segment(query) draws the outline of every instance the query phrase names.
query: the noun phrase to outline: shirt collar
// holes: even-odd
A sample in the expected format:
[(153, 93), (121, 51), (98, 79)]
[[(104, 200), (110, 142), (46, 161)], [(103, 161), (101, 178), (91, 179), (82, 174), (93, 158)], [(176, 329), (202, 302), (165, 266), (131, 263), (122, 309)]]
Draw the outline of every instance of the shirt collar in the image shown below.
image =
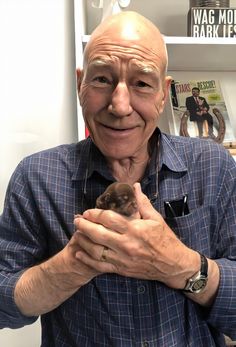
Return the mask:
[[(164, 167), (172, 171), (177, 172), (186, 172), (187, 168), (180, 155), (176, 151), (173, 143), (170, 136), (164, 134), (157, 128), (154, 134), (159, 141), (155, 141), (151, 155), (151, 159), (145, 175), (146, 176), (156, 175), (157, 166), (159, 171)], [(109, 180), (114, 180), (109, 172), (108, 166), (105, 158), (98, 148), (94, 144), (91, 139), (92, 138), (88, 138), (80, 142), (78, 147), (77, 164), (73, 175), (71, 180), (81, 180), (89, 178), (93, 173), (93, 172), (97, 172)]]
[(110, 175), (106, 160), (105, 158), (98, 148), (95, 146), (90, 137), (86, 139), (81, 141), (78, 145), (77, 160), (77, 164), (73, 175), (71, 180), (83, 180), (88, 178), (95, 172), (99, 173), (108, 179), (112, 180), (112, 176)]
[(175, 149), (175, 145), (172, 140), (172, 136), (167, 135), (163, 133), (157, 128), (153, 136), (155, 136), (157, 140), (154, 143), (152, 150), (151, 159), (149, 165), (146, 170), (145, 177), (149, 177), (156, 174), (157, 170), (161, 172), (161, 169), (167, 169), (174, 172), (186, 172), (187, 168), (184, 162), (180, 156)]
[(177, 172), (187, 172), (188, 170), (184, 162), (179, 153), (175, 149), (175, 142), (172, 141), (172, 136), (167, 135), (161, 133), (160, 138), (160, 143), (159, 147), (160, 155), (160, 162), (159, 167), (161, 168), (165, 166), (167, 168), (172, 171)]

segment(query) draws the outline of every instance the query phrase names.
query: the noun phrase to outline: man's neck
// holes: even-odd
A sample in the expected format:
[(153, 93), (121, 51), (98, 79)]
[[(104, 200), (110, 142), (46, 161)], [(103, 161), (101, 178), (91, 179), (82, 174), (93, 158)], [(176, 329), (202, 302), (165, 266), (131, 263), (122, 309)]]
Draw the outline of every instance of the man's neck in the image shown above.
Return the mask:
[(113, 176), (117, 181), (132, 184), (136, 182), (140, 182), (144, 175), (147, 167), (150, 161), (154, 148), (157, 144), (159, 147), (159, 131), (156, 137), (156, 130), (149, 140), (147, 146), (141, 149), (133, 156), (126, 158), (119, 159), (107, 158), (108, 164), (109, 167)]
[(144, 175), (145, 171), (150, 159), (148, 153), (146, 153), (146, 155), (140, 158), (129, 158), (118, 160), (111, 160), (108, 164), (111, 170), (113, 176), (117, 181), (124, 182), (131, 184), (133, 184), (140, 181)]

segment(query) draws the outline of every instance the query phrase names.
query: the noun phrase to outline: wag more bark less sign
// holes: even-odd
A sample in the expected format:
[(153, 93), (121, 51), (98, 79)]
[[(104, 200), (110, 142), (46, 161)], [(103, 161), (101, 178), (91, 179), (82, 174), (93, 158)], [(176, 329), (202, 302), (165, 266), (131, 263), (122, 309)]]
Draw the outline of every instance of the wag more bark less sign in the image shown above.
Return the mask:
[(236, 8), (216, 8), (194, 7), (189, 10), (188, 17), (188, 36), (197, 37), (207, 37), (214, 38), (223, 37), (227, 38), (232, 37), (236, 37)]

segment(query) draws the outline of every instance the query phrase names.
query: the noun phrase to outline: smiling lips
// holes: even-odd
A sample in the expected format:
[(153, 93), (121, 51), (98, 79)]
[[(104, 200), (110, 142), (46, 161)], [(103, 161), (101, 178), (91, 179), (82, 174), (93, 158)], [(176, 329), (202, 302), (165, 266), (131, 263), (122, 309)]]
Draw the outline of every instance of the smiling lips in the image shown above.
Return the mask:
[(121, 131), (119, 132), (126, 131), (130, 131), (136, 128), (136, 126), (134, 126), (126, 128), (115, 128), (107, 125), (101, 124), (102, 126), (109, 130), (116, 131)]

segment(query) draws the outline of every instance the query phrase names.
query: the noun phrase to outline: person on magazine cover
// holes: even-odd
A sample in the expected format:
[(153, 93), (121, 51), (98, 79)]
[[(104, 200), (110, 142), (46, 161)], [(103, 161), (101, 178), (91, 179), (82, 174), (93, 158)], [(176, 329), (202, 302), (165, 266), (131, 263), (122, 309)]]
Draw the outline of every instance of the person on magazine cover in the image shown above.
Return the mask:
[(208, 127), (207, 133), (210, 138), (213, 134), (213, 119), (210, 113), (209, 112), (209, 108), (210, 108), (205, 98), (200, 96), (200, 90), (198, 87), (194, 87), (193, 89), (192, 87), (192, 96), (186, 98), (186, 107), (189, 112), (190, 116), (190, 121), (196, 122), (198, 127), (198, 131), (199, 137), (203, 137), (203, 125), (204, 121), (207, 121)]
[[(168, 97), (171, 77), (167, 75), (167, 51), (162, 35), (150, 21), (135, 12), (124, 12), (105, 19), (95, 30), (85, 48), (83, 69), (78, 69), (78, 95), (90, 137), (76, 144), (66, 144), (31, 155), (21, 161), (12, 176), (7, 191), (3, 213), (0, 218), (0, 327), (16, 328), (32, 323), (41, 315), (43, 347), (148, 346), (156, 347), (225, 346), (224, 334), (236, 338), (236, 163), (225, 149), (212, 141), (169, 135), (161, 132), (157, 124)], [(134, 188), (140, 218), (127, 217), (111, 210), (95, 208), (96, 200), (111, 183), (116, 181), (131, 184)]]

